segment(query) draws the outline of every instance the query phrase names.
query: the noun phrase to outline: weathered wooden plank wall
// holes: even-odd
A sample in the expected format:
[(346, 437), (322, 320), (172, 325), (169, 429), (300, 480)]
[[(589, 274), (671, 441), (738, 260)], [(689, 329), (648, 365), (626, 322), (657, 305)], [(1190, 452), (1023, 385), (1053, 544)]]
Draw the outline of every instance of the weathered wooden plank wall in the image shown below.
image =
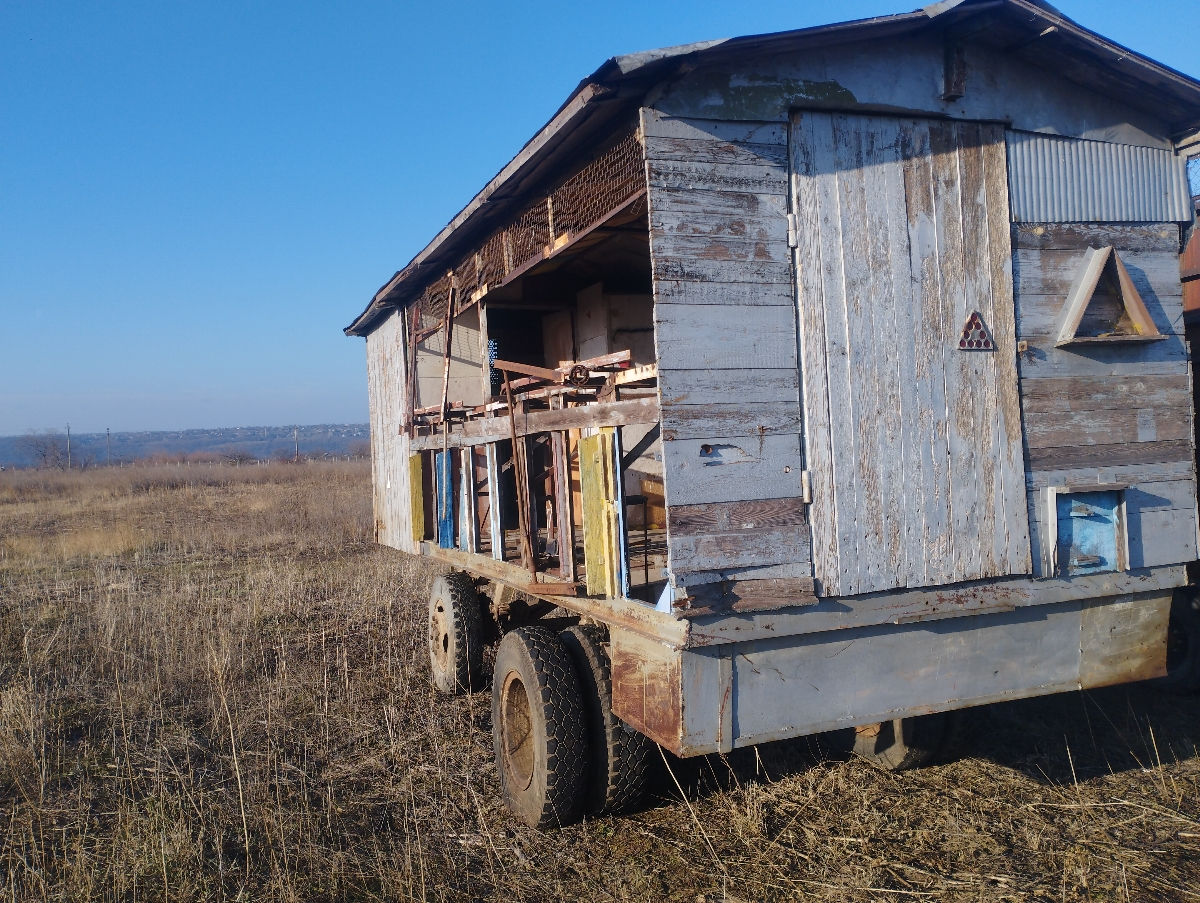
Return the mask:
[[(451, 347), (448, 385), (446, 389), (448, 403), (460, 402), (470, 405), (482, 404), (484, 400), (483, 356), (479, 309), (471, 308), (456, 317), (451, 332)], [(440, 405), (443, 392), (445, 332), (439, 330), (420, 343), (417, 367), (417, 394), (415, 408)]]
[(409, 438), (398, 429), (407, 411), (407, 357), (403, 314), (394, 312), (367, 337), (367, 367), (371, 433), (373, 494), (376, 538), (382, 544), (410, 552), (417, 551), (412, 532), (409, 453)]
[(700, 67), (662, 86), (654, 98), (654, 108), (667, 116), (732, 121), (725, 135), (740, 135), (733, 128), (769, 122), (784, 123), (795, 109), (886, 110), (909, 115), (1010, 123), (1011, 128), (1170, 150), (1175, 146), (1165, 122), (1153, 114), (1150, 102), (1142, 110), (1123, 104), (1101, 89), (1089, 89), (1040, 67), (1033, 67), (1007, 50), (968, 41), (963, 47), (969, 87), (962, 96), (949, 100), (945, 96), (945, 37), (933, 31), (923, 36), (846, 43), (777, 54), (748, 54), (740, 60)]
[[(1190, 365), (1183, 335), (1183, 304), (1178, 265), (1179, 225), (1172, 223), (1075, 224), (1019, 224), (1012, 226), (1019, 339), (1026, 343), (1019, 359), (1027, 460), (1028, 505), (1034, 538), (1036, 573), (1046, 575), (1050, 560), (1045, 487), (1113, 483), (1129, 485), (1125, 493), (1131, 569), (1181, 563), (1197, 558), (1194, 430)], [(1121, 257), (1164, 340), (1147, 343), (1055, 347), (1056, 321), (1089, 248), (1111, 245)]]
[(664, 117), (646, 108), (642, 113), (649, 192), (650, 239), (655, 298), (655, 334), (660, 383), (669, 565), (679, 585), (714, 580), (717, 572), (753, 568), (772, 576), (809, 576), (811, 569), (803, 503), (796, 332), (790, 257), (787, 240), (787, 134), (783, 124), (739, 123)]
[[(797, 263), (806, 449), (812, 483), (814, 572), (825, 594), (854, 594), (903, 587), (931, 586), (1030, 572), (1017, 386), (1003, 134), (999, 126), (802, 111), (793, 119), (792, 160), (798, 233)], [(958, 348), (965, 324), (978, 312), (996, 344), (994, 351), (965, 351)]]

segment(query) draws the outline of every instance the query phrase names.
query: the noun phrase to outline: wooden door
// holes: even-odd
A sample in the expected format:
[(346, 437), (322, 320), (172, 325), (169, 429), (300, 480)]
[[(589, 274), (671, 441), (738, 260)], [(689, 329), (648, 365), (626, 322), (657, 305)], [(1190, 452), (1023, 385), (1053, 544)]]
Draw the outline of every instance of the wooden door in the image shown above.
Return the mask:
[[(1004, 129), (1000, 125), (800, 111), (793, 116), (789, 134), (806, 459), (811, 481), (814, 576), (823, 595), (854, 594), (903, 587), (931, 586), (1031, 572), (1017, 377)], [(984, 342), (978, 330), (961, 342), (971, 320), (982, 321)]]

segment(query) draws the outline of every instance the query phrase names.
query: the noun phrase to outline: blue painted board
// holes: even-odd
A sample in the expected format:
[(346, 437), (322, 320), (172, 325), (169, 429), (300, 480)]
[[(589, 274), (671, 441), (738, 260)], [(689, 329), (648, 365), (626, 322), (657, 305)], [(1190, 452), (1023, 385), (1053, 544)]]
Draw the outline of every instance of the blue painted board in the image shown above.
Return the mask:
[(438, 545), (442, 548), (453, 548), (455, 531), (454, 516), (453, 471), (452, 456), (454, 452), (447, 451), (435, 453), (435, 466), (437, 498)]
[(1079, 575), (1119, 570), (1118, 547), (1118, 523), (1121, 492), (1114, 490), (1101, 491), (1064, 493), (1056, 496), (1057, 533), (1059, 570), (1063, 575)]

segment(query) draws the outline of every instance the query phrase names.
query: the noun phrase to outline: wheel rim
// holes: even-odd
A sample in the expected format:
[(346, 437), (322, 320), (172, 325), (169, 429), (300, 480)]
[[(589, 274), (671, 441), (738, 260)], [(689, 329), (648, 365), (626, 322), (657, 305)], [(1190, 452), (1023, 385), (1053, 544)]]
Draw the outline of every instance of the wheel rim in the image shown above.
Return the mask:
[(526, 688), (516, 672), (506, 675), (502, 691), (501, 720), (502, 748), (505, 766), (517, 789), (524, 790), (530, 786), (534, 772), (535, 746), (533, 737), (531, 708)]

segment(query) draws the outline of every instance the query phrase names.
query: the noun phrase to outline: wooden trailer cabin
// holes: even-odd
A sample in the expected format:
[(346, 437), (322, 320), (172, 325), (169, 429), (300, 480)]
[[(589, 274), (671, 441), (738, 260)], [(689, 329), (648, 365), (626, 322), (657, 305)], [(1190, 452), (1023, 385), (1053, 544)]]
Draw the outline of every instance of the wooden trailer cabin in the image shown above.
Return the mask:
[[(949, 0), (907, 14), (613, 57), (584, 81), (549, 122), (369, 304), (345, 331), (366, 338), (378, 542), (440, 560), (458, 573), (434, 585), (431, 656), (446, 690), (477, 685), (473, 652), (490, 623), (504, 631), (563, 610), (593, 626), (611, 685), (611, 715), (677, 754), (692, 755), (832, 729), (857, 728), (857, 748), (902, 760), (916, 717), (993, 701), (1157, 677), (1163, 672), (1170, 601), (1197, 552), (1197, 502), (1191, 378), (1179, 265), (1183, 230), (1193, 217), (1184, 164), (1200, 145), (1200, 83), (1085, 29), (1040, 0)], [(536, 677), (519, 669), (496, 675), (497, 754), (510, 803), (523, 785), (556, 801), (521, 812), (534, 824), (566, 819), (569, 793), (541, 786), (507, 731), (517, 715), (570, 731), (519, 689)], [(526, 660), (557, 640), (523, 633)]]

